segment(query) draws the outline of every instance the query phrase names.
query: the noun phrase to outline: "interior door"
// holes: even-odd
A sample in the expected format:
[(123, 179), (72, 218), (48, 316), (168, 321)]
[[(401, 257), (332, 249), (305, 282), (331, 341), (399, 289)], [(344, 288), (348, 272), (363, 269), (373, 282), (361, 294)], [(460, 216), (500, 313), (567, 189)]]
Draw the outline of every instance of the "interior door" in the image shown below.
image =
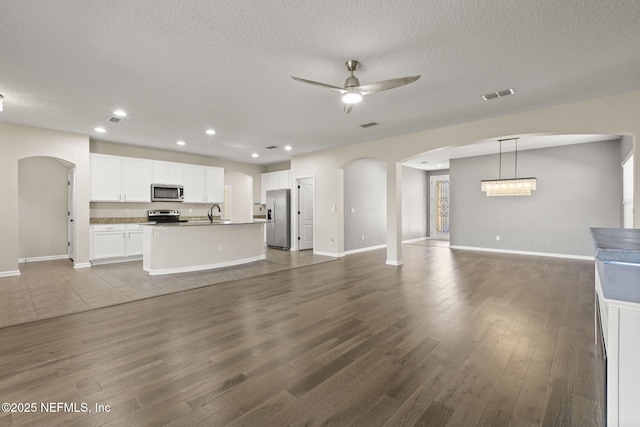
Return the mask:
[(313, 249), (314, 212), (313, 208), (314, 196), (314, 178), (303, 178), (298, 180), (297, 191), (298, 189), (298, 250), (304, 250)]
[(449, 175), (438, 175), (430, 177), (430, 237), (436, 239), (449, 240), (450, 227), (449, 226), (449, 202), (450, 198), (449, 185)]
[(71, 260), (75, 260), (75, 190), (75, 168), (68, 171), (68, 256)]

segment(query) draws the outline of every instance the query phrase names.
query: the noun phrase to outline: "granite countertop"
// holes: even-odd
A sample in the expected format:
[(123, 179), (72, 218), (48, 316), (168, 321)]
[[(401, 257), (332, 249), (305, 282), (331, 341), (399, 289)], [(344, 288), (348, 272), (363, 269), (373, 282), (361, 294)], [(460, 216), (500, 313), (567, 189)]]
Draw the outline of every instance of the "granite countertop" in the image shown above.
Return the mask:
[(591, 232), (594, 245), (594, 257), (598, 261), (640, 264), (640, 229), (602, 228), (591, 228)]
[[(90, 218), (90, 224), (123, 224), (138, 223), (142, 224), (149, 223), (148, 217), (111, 217), (109, 218)], [(189, 222), (195, 222), (201, 221), (209, 223), (209, 221), (207, 216), (181, 216), (181, 219), (185, 219)], [(254, 222), (264, 222), (266, 216), (258, 216), (253, 216)]]
[(256, 220), (249, 222), (235, 222), (231, 221), (215, 220), (211, 222), (207, 219), (208, 220), (196, 221), (192, 221), (175, 223), (148, 223), (142, 225), (148, 225), (156, 227), (182, 227), (205, 226), (214, 226), (237, 225), (265, 224), (267, 222), (263, 220)]

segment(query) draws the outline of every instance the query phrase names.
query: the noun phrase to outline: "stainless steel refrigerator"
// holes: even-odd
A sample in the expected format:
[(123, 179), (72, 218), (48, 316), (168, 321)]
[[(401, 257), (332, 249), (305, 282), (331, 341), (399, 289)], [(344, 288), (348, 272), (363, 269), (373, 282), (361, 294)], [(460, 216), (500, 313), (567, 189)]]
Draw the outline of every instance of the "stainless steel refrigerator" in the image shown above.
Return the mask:
[(289, 189), (281, 189), (279, 190), (270, 190), (266, 192), (267, 203), (266, 206), (267, 211), (266, 220), (266, 240), (267, 246), (274, 248), (288, 250), (290, 249), (290, 232), (291, 226), (290, 222), (291, 206)]

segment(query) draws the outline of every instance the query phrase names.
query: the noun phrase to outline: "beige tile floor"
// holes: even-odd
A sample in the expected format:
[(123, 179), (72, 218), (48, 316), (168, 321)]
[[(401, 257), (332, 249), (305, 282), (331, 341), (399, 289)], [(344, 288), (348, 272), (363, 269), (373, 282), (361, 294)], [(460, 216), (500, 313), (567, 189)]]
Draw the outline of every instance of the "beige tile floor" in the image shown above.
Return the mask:
[(266, 248), (266, 259), (248, 264), (206, 271), (156, 276), (152, 276), (143, 270), (141, 261), (99, 265), (84, 269), (74, 269), (71, 260), (61, 260), (20, 263), (21, 276), (0, 277), (0, 327), (13, 325), (60, 316), (186, 290), (313, 264), (332, 261), (337, 258), (315, 255), (311, 251), (291, 252)]

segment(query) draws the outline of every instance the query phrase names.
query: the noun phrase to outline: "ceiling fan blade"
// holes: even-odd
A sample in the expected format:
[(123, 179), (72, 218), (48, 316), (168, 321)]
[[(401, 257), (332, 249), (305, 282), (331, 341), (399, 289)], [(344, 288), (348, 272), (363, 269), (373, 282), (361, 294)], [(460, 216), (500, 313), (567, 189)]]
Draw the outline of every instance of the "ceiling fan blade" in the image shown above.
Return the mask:
[(347, 114), (349, 114), (351, 111), (354, 105), (355, 104), (344, 104), (344, 112)]
[(338, 91), (343, 94), (348, 91), (344, 89), (344, 88), (331, 85), (300, 78), (292, 76), (292, 79), (305, 83), (321, 87), (327, 88)]
[(414, 82), (420, 78), (420, 74), (416, 76), (412, 76), (393, 79), (388, 80), (369, 84), (362, 85), (354, 89), (361, 93), (363, 95), (369, 94), (399, 87)]

